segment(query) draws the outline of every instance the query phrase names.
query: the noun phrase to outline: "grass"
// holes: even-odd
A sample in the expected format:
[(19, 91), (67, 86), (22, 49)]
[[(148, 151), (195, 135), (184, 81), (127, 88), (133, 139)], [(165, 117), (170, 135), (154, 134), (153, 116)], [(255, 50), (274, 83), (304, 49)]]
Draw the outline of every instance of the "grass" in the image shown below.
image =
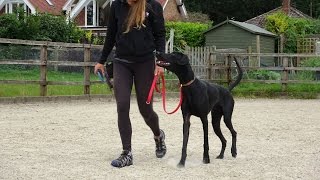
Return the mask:
[[(39, 96), (40, 92), (39, 89), (39, 85), (21, 84), (0, 84), (0, 97), (5, 97), (28, 96)], [(1, 69), (0, 80), (39, 80), (40, 73), (38, 69), (18, 69), (20, 70), (14, 69)], [(83, 85), (49, 85), (47, 91), (47, 96), (70, 95), (83, 95)], [(79, 82), (83, 82), (83, 73), (72, 73), (49, 70), (47, 76), (47, 81), (64, 81)], [(91, 94), (110, 94), (111, 92), (104, 83), (99, 84), (95, 84), (90, 86)], [(97, 76), (91, 73), (90, 81), (97, 81), (99, 80)]]
[[(320, 94), (320, 84), (292, 84), (288, 85), (287, 92), (282, 92), (282, 88), (280, 84), (251, 83), (242, 82), (233, 90), (233, 94), (237, 97), (266, 97), (270, 98), (277, 97), (284, 95), (288, 97), (295, 98), (317, 98), (318, 94)], [(39, 85), (21, 84), (17, 85), (13, 84), (0, 84), (0, 97), (34, 96), (39, 96)], [(39, 80), (40, 73), (38, 68), (32, 69), (24, 69), (0, 68), (0, 80)], [(83, 95), (83, 85), (48, 85), (47, 95), (50, 96), (77, 95)], [(72, 73), (50, 70), (48, 70), (47, 79), (49, 81), (60, 81), (83, 82), (83, 74), (79, 72), (80, 73)], [(111, 92), (108, 88), (106, 84), (103, 83), (99, 84), (94, 84), (90, 86), (91, 94), (111, 94)], [(178, 91), (178, 84), (167, 84), (167, 91)], [(92, 73), (90, 79), (92, 81), (99, 81), (98, 77)], [(167, 80), (176, 78), (175, 75), (170, 74), (166, 74), (166, 78)]]
[(240, 97), (262, 97), (271, 98), (275, 97), (284, 96), (284, 95), (290, 98), (308, 99), (312, 99), (317, 98), (320, 93), (320, 85), (318, 84), (289, 84), (287, 87), (287, 91), (283, 93), (281, 84), (275, 84), (253, 83), (249, 83), (241, 82), (233, 91), (233, 95)]

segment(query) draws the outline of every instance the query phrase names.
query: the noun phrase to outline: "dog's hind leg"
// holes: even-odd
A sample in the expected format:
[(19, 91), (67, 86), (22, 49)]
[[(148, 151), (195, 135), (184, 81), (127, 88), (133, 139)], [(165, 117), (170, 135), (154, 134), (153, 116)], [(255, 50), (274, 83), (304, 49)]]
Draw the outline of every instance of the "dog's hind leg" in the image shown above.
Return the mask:
[(183, 114), (183, 143), (181, 159), (178, 165), (178, 167), (184, 167), (185, 165), (185, 163), (187, 155), (187, 147), (189, 135), (189, 129), (191, 124), (190, 123), (190, 119), (191, 115), (189, 114)]
[(229, 109), (225, 112), (224, 113), (224, 121), (227, 127), (230, 131), (232, 135), (232, 142), (231, 153), (233, 157), (236, 157), (237, 155), (236, 140), (237, 142), (237, 132), (234, 130), (231, 119), (232, 118), (233, 106), (232, 104), (232, 108), (227, 108)]
[(221, 108), (217, 107), (216, 107), (211, 111), (212, 121), (212, 125), (215, 133), (219, 138), (221, 142), (222, 145), (220, 153), (216, 158), (218, 159), (222, 159), (224, 158), (224, 154), (226, 146), (226, 142), (227, 142), (223, 135), (221, 131), (220, 125), (222, 114), (223, 116)]
[(204, 146), (203, 159), (203, 163), (207, 164), (210, 163), (209, 153), (209, 149), (208, 134), (208, 121), (207, 116), (203, 116), (205, 117), (201, 117), (202, 125), (203, 125), (204, 141), (203, 148)]

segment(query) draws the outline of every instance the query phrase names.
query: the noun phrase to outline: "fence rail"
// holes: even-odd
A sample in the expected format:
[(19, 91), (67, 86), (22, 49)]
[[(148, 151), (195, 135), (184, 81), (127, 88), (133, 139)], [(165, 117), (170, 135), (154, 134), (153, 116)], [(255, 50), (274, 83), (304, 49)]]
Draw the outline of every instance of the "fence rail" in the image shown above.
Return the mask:
[[(94, 66), (96, 62), (91, 62), (91, 48), (102, 48), (102, 46), (96, 45), (68, 43), (61, 43), (41, 41), (32, 41), (0, 38), (0, 44), (12, 44), (19, 45), (40, 46), (40, 54), (39, 59), (19, 60), (14, 60), (4, 59), (0, 60), (0, 65), (26, 65), (39, 66), (40, 72), (39, 80), (0, 80), (0, 84), (38, 84), (40, 89), (40, 96), (47, 96), (47, 85), (83, 85), (83, 95), (90, 95), (90, 85), (101, 83), (100, 81), (94, 81), (90, 80), (90, 68)], [(289, 75), (291, 71), (311, 71), (320, 72), (320, 67), (291, 67), (289, 62), (291, 58), (310, 58), (315, 57), (320, 58), (320, 56), (315, 54), (288, 54), (280, 53), (282, 54), (274, 53), (236, 53), (220, 52), (214, 47), (198, 47), (196, 48), (187, 48), (185, 52), (189, 56), (193, 69), (198, 77), (205, 80), (213, 82), (222, 82), (231, 83), (233, 79), (233, 73), (236, 72), (236, 68), (233, 62), (233, 57), (237, 58), (241, 61), (244, 56), (248, 59), (255, 57), (270, 57), (279, 58), (282, 62), (282, 67), (271, 67), (245, 66), (242, 62), (241, 64), (242, 68), (245, 72), (249, 70), (262, 70), (277, 71), (281, 72), (281, 80), (261, 80), (243, 79), (243, 82), (253, 82), (274, 83), (278, 83), (282, 85), (282, 89), (285, 93), (288, 84), (301, 83), (320, 84), (320, 81), (312, 81), (290, 80)], [(79, 82), (57, 81), (48, 81), (47, 78), (48, 66), (60, 66), (83, 67), (83, 81)], [(48, 47), (82, 48), (84, 56), (83, 62), (67, 61), (48, 61)], [(222, 63), (217, 63), (217, 55), (224, 58)], [(219, 78), (217, 74), (220, 72), (225, 72), (225, 76)]]

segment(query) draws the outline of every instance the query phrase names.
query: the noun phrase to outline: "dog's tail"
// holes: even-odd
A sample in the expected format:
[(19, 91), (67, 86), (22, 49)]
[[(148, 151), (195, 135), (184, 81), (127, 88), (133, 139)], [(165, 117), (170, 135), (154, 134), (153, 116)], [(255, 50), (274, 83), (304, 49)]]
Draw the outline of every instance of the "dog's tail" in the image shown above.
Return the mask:
[(243, 74), (243, 71), (237, 59), (234, 57), (234, 61), (235, 61), (237, 67), (238, 73), (237, 79), (232, 83), (230, 85), (228, 88), (229, 91), (231, 92), (233, 88), (237, 86), (240, 82), (242, 78)]

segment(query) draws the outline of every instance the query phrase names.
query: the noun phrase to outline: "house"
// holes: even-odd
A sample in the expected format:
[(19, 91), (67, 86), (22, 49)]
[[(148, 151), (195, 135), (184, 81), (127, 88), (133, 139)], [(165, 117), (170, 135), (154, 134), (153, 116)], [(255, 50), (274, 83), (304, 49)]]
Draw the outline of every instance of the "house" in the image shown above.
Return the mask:
[(250, 19), (244, 22), (251, 24), (264, 28), (265, 26), (266, 18), (267, 16), (277, 12), (281, 11), (288, 15), (289, 17), (302, 18), (313, 18), (307, 15), (295, 8), (291, 6), (291, 1), (289, 0), (282, 0), (282, 6), (281, 6), (270, 11), (253, 18)]
[(0, 15), (6, 13), (13, 13), (18, 7), (23, 8), (26, 12), (28, 14), (32, 13), (33, 14), (37, 12), (47, 12), (56, 15), (60, 15), (62, 12), (62, 8), (67, 0), (0, 0)]
[[(112, 0), (0, 0), (0, 15), (6, 13), (12, 13), (19, 7), (23, 8), (27, 14), (39, 12), (45, 12), (56, 15), (66, 15), (70, 19), (76, 22), (77, 25), (83, 28), (100, 28), (106, 26), (106, 21)], [(165, 20), (170, 21), (180, 20), (187, 17), (187, 13), (184, 5), (182, 0), (156, 0), (160, 2), (163, 7)]]
[[(205, 46), (216, 46), (217, 49), (243, 49), (247, 51), (250, 51), (254, 53), (275, 53), (275, 42), (278, 36), (266, 30), (255, 25), (250, 24), (227, 19), (227, 20), (215, 26), (204, 32), (205, 38)], [(262, 65), (271, 66), (275, 64), (273, 58), (265, 58), (261, 57), (260, 64), (258, 65)]]

